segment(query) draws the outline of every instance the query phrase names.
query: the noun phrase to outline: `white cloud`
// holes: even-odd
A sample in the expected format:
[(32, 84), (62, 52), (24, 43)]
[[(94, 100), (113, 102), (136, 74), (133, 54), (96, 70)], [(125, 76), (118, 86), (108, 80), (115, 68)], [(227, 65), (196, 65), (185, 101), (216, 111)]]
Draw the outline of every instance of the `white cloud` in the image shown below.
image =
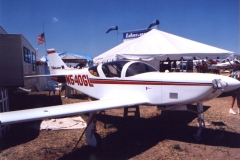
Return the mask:
[(52, 22), (58, 22), (59, 20), (55, 17), (53, 17), (52, 20)]

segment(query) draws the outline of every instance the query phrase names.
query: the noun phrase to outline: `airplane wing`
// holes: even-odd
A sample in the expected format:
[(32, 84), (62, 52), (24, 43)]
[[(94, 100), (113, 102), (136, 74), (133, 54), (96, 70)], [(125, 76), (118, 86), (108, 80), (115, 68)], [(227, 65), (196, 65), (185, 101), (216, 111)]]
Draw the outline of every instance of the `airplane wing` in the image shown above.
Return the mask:
[(121, 99), (122, 98), (114, 99), (110, 99), (93, 101), (71, 104), (61, 105), (55, 106), (38, 108), (15, 111), (5, 112), (0, 113), (0, 125), (30, 121), (37, 120), (39, 120), (47, 118), (52, 118), (68, 116), (77, 115), (77, 114), (90, 112), (103, 110), (116, 108), (125, 107), (142, 104), (149, 102), (145, 99), (134, 98), (132, 97), (133, 98), (125, 99), (127, 98)]

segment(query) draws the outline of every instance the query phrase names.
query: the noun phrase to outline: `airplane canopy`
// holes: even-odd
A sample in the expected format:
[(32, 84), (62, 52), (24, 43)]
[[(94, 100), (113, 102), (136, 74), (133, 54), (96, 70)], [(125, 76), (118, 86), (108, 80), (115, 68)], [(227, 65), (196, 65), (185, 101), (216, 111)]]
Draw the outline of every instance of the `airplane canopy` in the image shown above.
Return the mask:
[[(151, 72), (158, 72), (156, 68), (152, 67), (152, 66), (142, 62), (134, 61), (127, 61), (119, 60), (117, 61), (109, 62), (102, 64), (100, 64), (100, 67), (103, 73), (104, 77), (101, 78), (104, 78), (129, 77), (144, 73)], [(98, 77), (101, 76), (101, 73), (99, 74), (98, 66), (93, 66), (88, 68), (89, 72), (94, 76)]]
[(94, 58), (93, 61), (98, 64), (103, 62), (112, 61), (118, 59), (138, 60), (147, 61), (153, 61), (151, 60), (160, 61), (164, 61), (168, 59), (173, 60), (180, 60), (183, 56), (183, 59), (205, 59), (206, 57), (209, 59), (215, 59), (219, 58), (224, 59), (233, 56), (233, 52), (222, 49), (205, 44), (174, 35), (169, 33), (154, 29), (140, 37), (135, 39), (124, 42), (113, 48)]

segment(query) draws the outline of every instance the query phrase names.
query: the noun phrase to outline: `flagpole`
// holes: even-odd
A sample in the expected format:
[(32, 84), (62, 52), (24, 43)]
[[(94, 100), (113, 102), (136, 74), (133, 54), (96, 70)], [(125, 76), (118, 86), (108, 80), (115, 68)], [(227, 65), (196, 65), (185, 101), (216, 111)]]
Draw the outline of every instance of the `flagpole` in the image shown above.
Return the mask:
[(44, 35), (45, 45), (46, 57), (47, 55), (46, 42), (46, 36), (44, 28), (44, 21), (43, 23), (43, 31)]
[(117, 46), (118, 44), (118, 29), (117, 31)]

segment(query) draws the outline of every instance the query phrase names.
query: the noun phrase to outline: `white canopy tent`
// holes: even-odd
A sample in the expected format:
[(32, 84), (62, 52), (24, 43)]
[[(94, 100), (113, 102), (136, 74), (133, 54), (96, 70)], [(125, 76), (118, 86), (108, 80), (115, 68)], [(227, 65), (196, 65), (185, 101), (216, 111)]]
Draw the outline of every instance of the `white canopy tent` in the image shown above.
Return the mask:
[(209, 59), (218, 59), (216, 58), (224, 59), (232, 56), (232, 58), (234, 54), (233, 52), (218, 48), (181, 37), (155, 29), (152, 30), (140, 37), (123, 43), (113, 48), (94, 58), (93, 60), (95, 64), (98, 64), (111, 61), (124, 59), (131, 60), (138, 60), (147, 62), (153, 65), (154, 67), (159, 68), (159, 61), (164, 61), (168, 59), (173, 60), (180, 60), (181, 58), (186, 59), (205, 59), (206, 57)]

